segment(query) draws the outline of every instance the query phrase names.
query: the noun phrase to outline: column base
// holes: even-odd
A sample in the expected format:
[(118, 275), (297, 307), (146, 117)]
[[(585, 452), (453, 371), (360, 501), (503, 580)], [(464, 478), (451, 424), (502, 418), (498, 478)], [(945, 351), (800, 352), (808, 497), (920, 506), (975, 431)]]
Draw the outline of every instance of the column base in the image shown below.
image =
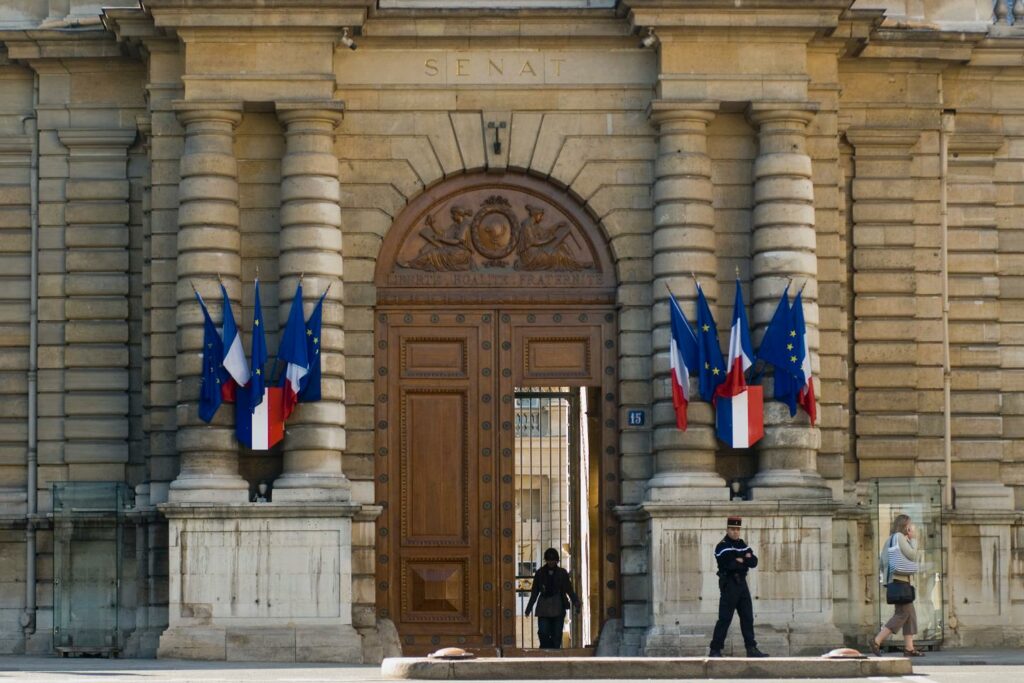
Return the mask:
[(760, 472), (752, 478), (748, 485), (749, 495), (750, 500), (758, 501), (767, 500), (789, 500), (793, 499), (810, 500), (830, 500), (832, 496), (832, 490), (818, 473), (794, 469), (775, 469)]
[(169, 570), (168, 627), (160, 637), (158, 657), (222, 661), (336, 662), (360, 663), (364, 660), (362, 638), (352, 625), (352, 518), (362, 507), (356, 504), (294, 505), (271, 503), (236, 505), (164, 505), (160, 508), (168, 520), (168, 566)]
[(670, 472), (656, 474), (647, 484), (646, 500), (653, 502), (680, 502), (729, 501), (731, 493), (724, 479), (712, 472)]
[(206, 475), (208, 476), (179, 477), (170, 484), (167, 497), (168, 503), (195, 503), (224, 504), (247, 503), (249, 499), (249, 485), (247, 481), (238, 475)]
[(290, 474), (286, 473), (274, 481), (272, 492), (272, 501), (279, 502), (299, 503), (306, 502), (343, 502), (351, 499), (351, 482), (343, 475)]

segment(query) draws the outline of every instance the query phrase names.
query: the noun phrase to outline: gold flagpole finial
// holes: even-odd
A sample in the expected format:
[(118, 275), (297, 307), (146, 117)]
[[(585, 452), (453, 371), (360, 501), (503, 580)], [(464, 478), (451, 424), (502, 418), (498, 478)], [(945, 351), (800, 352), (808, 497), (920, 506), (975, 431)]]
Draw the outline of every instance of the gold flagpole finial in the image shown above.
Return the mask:
[(740, 277), (740, 270), (737, 264), (735, 267), (735, 274), (737, 281)]

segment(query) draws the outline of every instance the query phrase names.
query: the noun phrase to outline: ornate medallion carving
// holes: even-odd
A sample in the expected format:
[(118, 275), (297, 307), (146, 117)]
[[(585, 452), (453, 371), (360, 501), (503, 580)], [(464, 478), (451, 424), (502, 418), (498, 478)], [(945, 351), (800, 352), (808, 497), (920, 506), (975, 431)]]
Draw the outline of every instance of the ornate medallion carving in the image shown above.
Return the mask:
[[(452, 301), (463, 297), (479, 304), (494, 299), (507, 300), (510, 290), (535, 290), (529, 300), (555, 289), (576, 291), (570, 299), (612, 298), (614, 282), (610, 256), (597, 226), (566, 194), (543, 182), (526, 176), (509, 174), (504, 176), (482, 175), (455, 179), (430, 190), (409, 205), (386, 236), (376, 275), (377, 286), (385, 290), (404, 290), (416, 296)], [(382, 302), (392, 296), (384, 292)]]

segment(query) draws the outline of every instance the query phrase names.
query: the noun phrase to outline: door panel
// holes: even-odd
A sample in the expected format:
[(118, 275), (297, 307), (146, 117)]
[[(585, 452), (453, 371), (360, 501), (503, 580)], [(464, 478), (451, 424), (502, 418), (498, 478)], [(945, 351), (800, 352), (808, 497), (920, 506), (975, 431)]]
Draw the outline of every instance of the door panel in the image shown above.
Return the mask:
[[(607, 309), (543, 310), (428, 310), (378, 309), (376, 335), (377, 500), (385, 507), (377, 525), (378, 615), (395, 621), (405, 655), (421, 655), (449, 645), (489, 655), (516, 650), (516, 542), (515, 387), (595, 387), (610, 409), (615, 405), (617, 351), (614, 346), (614, 317)], [(592, 541), (603, 593), (593, 608), (599, 621), (617, 615), (617, 522), (612, 518), (617, 489), (614, 410), (609, 411), (601, 426), (600, 477), (595, 480), (602, 493), (595, 513), (607, 531)]]
[(493, 448), (493, 419), (484, 408), (493, 401), (493, 317), (488, 313), (381, 313), (378, 319), (377, 362), (379, 382), (377, 395), (378, 463), (377, 496), (387, 507), (378, 526), (378, 583), (382, 615), (395, 620), (406, 653), (424, 653), (436, 649), (441, 642), (494, 653), (499, 578), (494, 560), (494, 477), (490, 463)]

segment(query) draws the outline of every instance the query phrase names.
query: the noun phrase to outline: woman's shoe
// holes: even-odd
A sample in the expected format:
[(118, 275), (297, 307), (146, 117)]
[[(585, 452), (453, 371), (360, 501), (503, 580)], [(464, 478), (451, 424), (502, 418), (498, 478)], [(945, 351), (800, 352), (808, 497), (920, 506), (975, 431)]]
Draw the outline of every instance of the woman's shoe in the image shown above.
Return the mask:
[(921, 657), (925, 656), (925, 653), (916, 649), (911, 650), (904, 650), (904, 655), (908, 657)]
[(881, 657), (881, 651), (879, 645), (873, 637), (869, 641), (869, 646), (871, 651), (873, 655), (877, 657)]

